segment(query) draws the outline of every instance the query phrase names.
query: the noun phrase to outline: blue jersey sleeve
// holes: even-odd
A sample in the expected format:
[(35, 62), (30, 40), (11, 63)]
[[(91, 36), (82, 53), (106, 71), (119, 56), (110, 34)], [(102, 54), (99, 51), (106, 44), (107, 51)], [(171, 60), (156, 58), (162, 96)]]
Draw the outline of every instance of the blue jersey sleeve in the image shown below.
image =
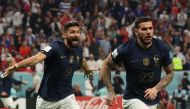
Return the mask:
[(117, 64), (121, 62), (123, 58), (124, 54), (124, 52), (123, 45), (122, 45), (118, 47), (111, 53), (111, 54), (113, 62)]
[(43, 49), (42, 48), (41, 52), (46, 55), (47, 58), (51, 56), (53, 53), (54, 55), (55, 50), (53, 49), (55, 48), (54, 45), (55, 47), (54, 43), (51, 43), (51, 44), (47, 46)]
[(165, 44), (163, 45), (165, 45), (163, 51), (163, 55), (162, 64), (163, 66), (167, 66), (172, 63), (172, 59), (171, 52), (170, 48)]

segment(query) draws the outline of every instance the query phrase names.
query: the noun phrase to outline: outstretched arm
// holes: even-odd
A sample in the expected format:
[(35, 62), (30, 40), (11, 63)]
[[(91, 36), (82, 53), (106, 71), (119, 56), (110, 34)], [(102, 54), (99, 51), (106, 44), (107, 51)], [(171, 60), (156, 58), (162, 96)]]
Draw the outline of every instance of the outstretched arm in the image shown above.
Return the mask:
[(8, 76), (10, 74), (17, 69), (24, 67), (32, 66), (42, 61), (46, 58), (46, 55), (40, 52), (38, 53), (37, 54), (22, 61), (18, 63), (17, 63), (10, 67), (6, 69), (5, 70), (3, 74), (4, 77)]
[(102, 65), (102, 69), (101, 74), (102, 72), (102, 78), (104, 83), (108, 90), (108, 94), (109, 94), (106, 102), (107, 102), (108, 105), (112, 105), (112, 102), (115, 102), (116, 104), (116, 99), (113, 87), (112, 88), (111, 77), (110, 67), (115, 64), (114, 63), (112, 60), (112, 57), (110, 53), (107, 58), (104, 60)]

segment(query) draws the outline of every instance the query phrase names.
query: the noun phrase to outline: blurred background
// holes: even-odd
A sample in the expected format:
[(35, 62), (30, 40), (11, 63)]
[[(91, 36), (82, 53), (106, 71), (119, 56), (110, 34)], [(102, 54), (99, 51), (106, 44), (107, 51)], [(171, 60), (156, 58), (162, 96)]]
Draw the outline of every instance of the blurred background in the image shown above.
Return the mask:
[[(0, 69), (1, 73), (8, 66), (10, 59), (16, 62), (20, 61), (35, 54), (46, 46), (50, 42), (56, 40), (60, 40), (62, 27), (64, 23), (70, 20), (77, 20), (81, 25), (82, 32), (81, 33), (81, 45), (83, 48), (83, 56), (87, 59), (89, 67), (96, 70), (93, 78), (87, 79), (83, 78), (83, 74), (81, 70), (76, 71), (73, 80), (73, 86), (76, 96), (106, 96), (106, 90), (99, 75), (101, 68), (102, 60), (113, 50), (119, 45), (128, 41), (133, 36), (132, 29), (135, 18), (142, 16), (149, 16), (153, 18), (154, 27), (155, 33), (154, 37), (163, 40), (170, 47), (172, 51), (171, 55), (173, 60), (173, 65), (175, 72), (174, 78), (171, 84), (167, 88), (162, 90), (159, 95), (160, 99), (159, 109), (190, 109), (190, 92), (190, 79), (189, 75), (190, 71), (190, 0), (0, 0)], [(16, 98), (33, 98), (37, 92), (43, 73), (43, 62), (33, 67), (30, 67), (19, 69), (14, 73), (13, 77), (18, 80), (27, 81), (28, 85), (13, 85), (12, 90), (12, 96)], [(125, 78), (126, 75), (123, 66), (116, 66), (112, 68), (112, 80), (115, 92), (119, 95), (121, 95), (126, 85)]]

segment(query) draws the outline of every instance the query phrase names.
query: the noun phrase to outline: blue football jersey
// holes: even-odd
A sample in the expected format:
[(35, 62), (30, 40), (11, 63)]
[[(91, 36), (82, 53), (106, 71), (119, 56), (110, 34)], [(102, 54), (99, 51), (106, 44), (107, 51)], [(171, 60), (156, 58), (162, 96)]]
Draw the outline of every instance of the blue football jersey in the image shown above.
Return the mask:
[(82, 63), (82, 48), (80, 47), (75, 48), (71, 49), (68, 49), (65, 45), (63, 41), (55, 41), (50, 44), (50, 45), (45, 47), (41, 52), (45, 54), (46, 55), (46, 59), (44, 61), (44, 73), (43, 77), (42, 82), (39, 89), (39, 94), (43, 99), (51, 101), (57, 101), (66, 97), (69, 95), (74, 93), (72, 87), (72, 83), (73, 73), (81, 67)]
[(128, 99), (137, 98), (141, 100), (147, 104), (153, 104), (158, 103), (158, 98), (152, 101), (144, 98), (145, 93), (144, 92), (146, 89), (154, 87), (160, 80), (161, 78), (161, 70), (162, 66), (166, 66), (170, 64), (171, 64), (171, 60), (170, 51), (169, 47), (162, 41), (158, 39), (153, 39), (152, 44), (150, 48), (146, 49), (143, 49), (138, 43), (136, 39), (131, 39), (131, 40), (115, 49), (112, 53), (112, 58), (114, 62), (114, 63), (118, 63), (123, 62), (124, 65), (126, 70), (126, 81), (127, 85), (125, 91), (124, 89), (123, 97), (124, 99)]

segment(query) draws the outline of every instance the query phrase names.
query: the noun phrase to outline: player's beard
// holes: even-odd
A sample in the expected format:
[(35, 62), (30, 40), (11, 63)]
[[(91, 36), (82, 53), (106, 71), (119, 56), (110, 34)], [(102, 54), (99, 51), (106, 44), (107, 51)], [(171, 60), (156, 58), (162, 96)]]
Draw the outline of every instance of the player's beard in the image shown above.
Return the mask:
[(67, 42), (69, 46), (69, 47), (76, 48), (79, 46), (79, 39), (77, 38), (67, 38)]
[(145, 37), (144, 39), (141, 37), (139, 37), (140, 40), (143, 45), (148, 45), (152, 43), (152, 37), (150, 41), (146, 41)]

